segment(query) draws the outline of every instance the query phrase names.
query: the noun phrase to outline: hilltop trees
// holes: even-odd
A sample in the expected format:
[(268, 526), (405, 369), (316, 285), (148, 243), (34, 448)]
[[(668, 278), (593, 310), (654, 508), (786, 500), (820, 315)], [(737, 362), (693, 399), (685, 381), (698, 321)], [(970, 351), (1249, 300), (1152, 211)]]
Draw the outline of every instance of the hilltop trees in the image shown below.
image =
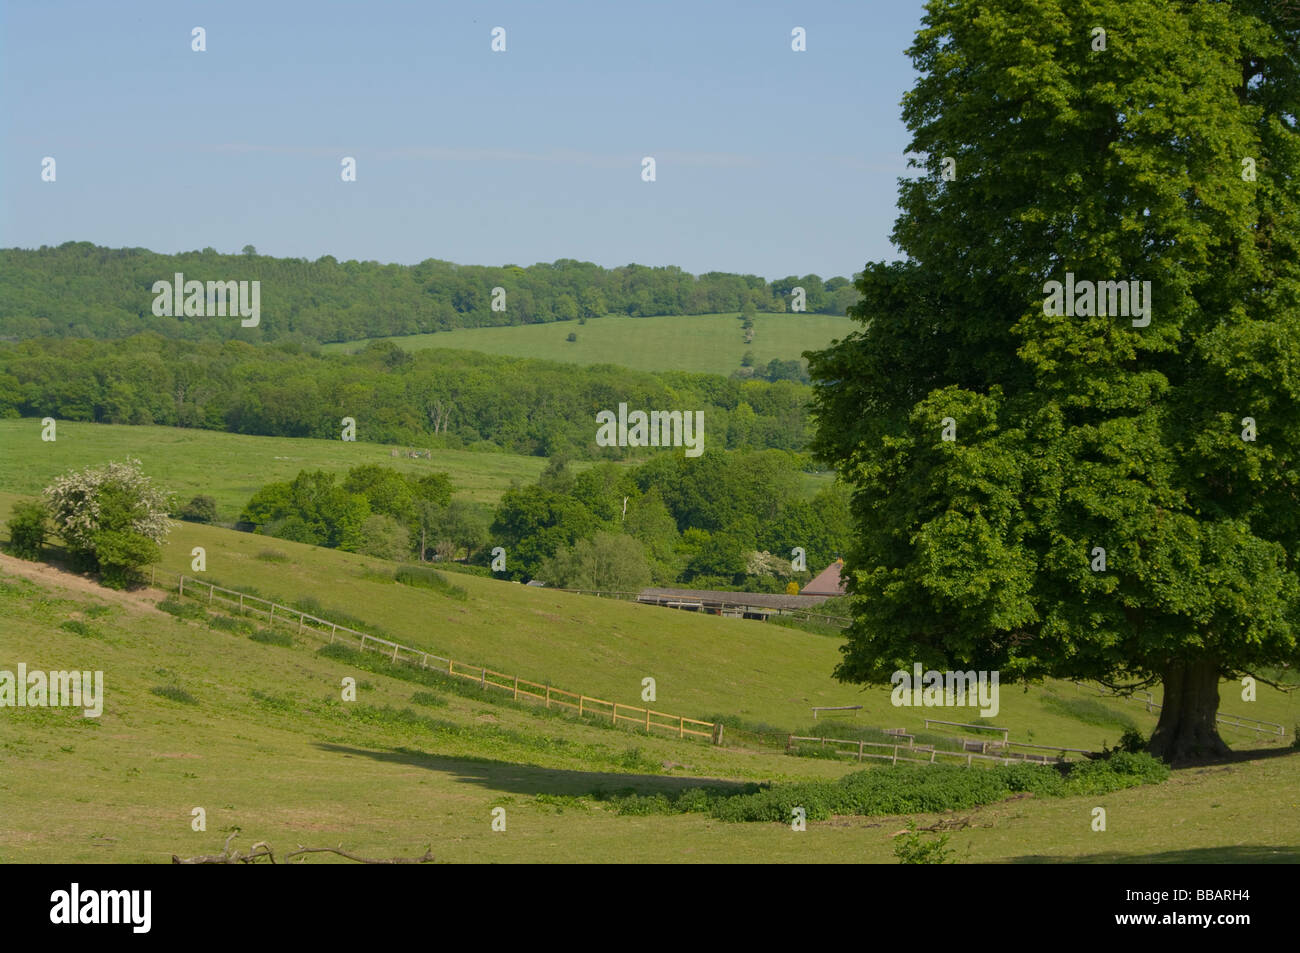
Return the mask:
[(161, 559), (160, 547), (172, 524), (167, 517), (169, 501), (142, 472), (138, 461), (128, 461), (61, 475), (43, 492), (55, 530), (66, 544), (76, 563), (87, 570), (98, 571), (105, 586), (119, 589), (140, 581), (142, 568)]
[[(1172, 761), (1223, 751), (1215, 726), (1219, 682), (1297, 658), (1300, 528), (1296, 468), (1300, 451), (1300, 208), (1300, 23), (1293, 6), (1250, 0), (1225, 3), (1131, 0), (1072, 5), (1046, 0), (932, 2), (910, 53), (921, 77), (905, 99), (904, 116), (926, 175), (902, 183), (894, 239), (910, 261), (869, 266), (859, 280), (861, 332), (809, 359), (818, 388), (816, 450), (857, 486), (851, 507), (857, 531), (845, 573), (857, 613), (836, 675), (847, 682), (883, 681), (899, 667), (997, 669), (1006, 681), (1053, 676), (1164, 686), (1164, 705), (1150, 750)], [(1154, 307), (1148, 324), (1127, 314), (1102, 316), (1081, 299), (1073, 317), (1043, 306), (1047, 281), (1151, 281)]]

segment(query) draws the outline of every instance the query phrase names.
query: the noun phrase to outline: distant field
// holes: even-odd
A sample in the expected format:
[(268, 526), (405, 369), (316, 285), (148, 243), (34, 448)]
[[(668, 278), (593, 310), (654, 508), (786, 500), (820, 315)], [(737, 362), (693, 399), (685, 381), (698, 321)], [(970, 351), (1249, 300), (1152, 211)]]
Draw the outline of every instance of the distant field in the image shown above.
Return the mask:
[[(752, 351), (757, 365), (765, 365), (773, 359), (790, 360), (799, 358), (802, 351), (823, 348), (836, 338), (843, 338), (860, 326), (849, 318), (827, 315), (787, 313), (755, 316), (754, 342), (745, 345), (740, 321), (735, 314), (664, 316), (641, 318), (612, 316), (590, 319), (584, 326), (572, 321), (533, 325), (455, 330), (446, 332), (372, 339), (392, 341), (404, 349), (448, 348), (583, 364), (609, 363), (643, 371), (677, 370), (728, 375), (739, 368), (744, 353)], [(352, 353), (364, 347), (368, 341), (326, 344), (322, 351)], [(577, 334), (576, 342), (565, 341), (569, 333)]]
[[(59, 422), (56, 442), (41, 442), (39, 419), (0, 419), (0, 490), (35, 495), (60, 473), (129, 457), (141, 460), (146, 473), (164, 490), (175, 493), (183, 502), (200, 493), (216, 498), (220, 522), (233, 522), (253, 493), (266, 483), (291, 479), (302, 469), (318, 469), (340, 474), (363, 463), (380, 464), (411, 473), (448, 472), (458, 499), (493, 505), (512, 482), (534, 483), (547, 464), (547, 458), (460, 450), (434, 450), (432, 460), (390, 456), (390, 447), (381, 444), (314, 439), (253, 436), (183, 428)], [(809, 498), (834, 479), (831, 473), (803, 474), (803, 493)], [(592, 464), (574, 460), (570, 469), (581, 472)]]

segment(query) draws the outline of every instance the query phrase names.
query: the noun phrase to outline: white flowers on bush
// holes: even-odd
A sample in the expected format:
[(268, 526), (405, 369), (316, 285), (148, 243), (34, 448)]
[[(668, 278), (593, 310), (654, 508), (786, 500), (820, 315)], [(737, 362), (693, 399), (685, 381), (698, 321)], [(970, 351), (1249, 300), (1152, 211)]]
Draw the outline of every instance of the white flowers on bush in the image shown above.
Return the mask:
[(55, 528), (71, 548), (94, 551), (94, 534), (100, 529), (101, 493), (108, 488), (119, 488), (139, 502), (135, 517), (128, 528), (161, 545), (174, 522), (167, 518), (169, 503), (165, 494), (153, 486), (150, 480), (140, 469), (140, 461), (127, 459), (124, 463), (111, 462), (101, 467), (93, 467), (61, 476), (43, 490)]

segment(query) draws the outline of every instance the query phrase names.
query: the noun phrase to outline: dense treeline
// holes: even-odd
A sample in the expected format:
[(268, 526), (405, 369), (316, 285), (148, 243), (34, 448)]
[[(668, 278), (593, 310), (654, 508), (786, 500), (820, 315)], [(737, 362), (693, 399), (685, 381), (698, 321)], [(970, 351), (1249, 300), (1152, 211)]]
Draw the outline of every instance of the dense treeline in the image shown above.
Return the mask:
[[(240, 515), (243, 527), (272, 536), (392, 559), (463, 559), (484, 567), (493, 563), (493, 547), (504, 553), (504, 567), (496, 567), (496, 575), (521, 580), (539, 578), (552, 585), (592, 589), (638, 589), (651, 583), (780, 592), (793, 582), (796, 588), (847, 548), (849, 528), (848, 490), (832, 484), (807, 501), (800, 492), (800, 455), (776, 451), (728, 453), (712, 451), (696, 459), (666, 452), (635, 468), (606, 463), (573, 475), (562, 458), (555, 458), (536, 484), (507, 490), (489, 518), (482, 507), (451, 499), (452, 485), (442, 473), (416, 479), (373, 464), (353, 469), (340, 484), (329, 473), (303, 471), (292, 481), (267, 484), (254, 494)], [(806, 551), (806, 567), (796, 568), (790, 560), (795, 546)]]
[[(247, 245), (244, 255), (220, 254), (211, 248), (168, 256), (139, 248), (110, 249), (83, 242), (69, 242), (57, 247), (0, 250), (0, 337), (13, 340), (40, 337), (124, 338), (148, 330), (172, 339), (327, 342), (485, 326), (541, 323), (617, 314), (636, 316), (789, 310), (795, 286), (804, 287), (807, 311), (842, 315), (859, 296), (849, 278), (790, 277), (769, 283), (759, 276), (713, 272), (695, 276), (674, 267), (625, 266), (611, 269), (569, 259), (529, 266), (469, 266), (431, 259), (412, 266), (336, 260), (329, 255), (316, 260), (264, 257)], [(153, 282), (171, 280), (178, 271), (191, 281), (261, 281), (260, 324), (246, 329), (230, 318), (155, 316)], [(505, 310), (492, 309), (493, 288), (505, 288)]]
[(675, 372), (653, 374), (609, 366), (580, 367), (451, 350), (402, 351), (388, 342), (373, 342), (357, 355), (320, 355), (286, 342), (261, 347), (241, 342), (181, 342), (147, 334), (120, 341), (49, 339), (0, 344), (0, 416), (28, 416), (123, 424), (180, 426), (261, 435), (339, 439), (344, 416), (356, 419), (356, 440), (425, 447), (500, 449), (516, 453), (614, 459), (657, 451), (596, 446), (596, 413), (626, 403), (631, 409), (703, 411), (706, 449), (738, 448), (802, 450), (807, 442), (809, 388), (793, 382), (746, 381)]

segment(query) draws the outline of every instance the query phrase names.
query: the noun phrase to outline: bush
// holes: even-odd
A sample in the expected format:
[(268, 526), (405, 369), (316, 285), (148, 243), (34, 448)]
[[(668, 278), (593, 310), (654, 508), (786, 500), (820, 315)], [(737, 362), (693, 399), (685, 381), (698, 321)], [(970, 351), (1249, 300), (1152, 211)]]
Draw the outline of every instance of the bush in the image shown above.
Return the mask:
[(410, 552), (410, 537), (408, 531), (396, 520), (384, 514), (371, 514), (361, 525), (361, 540), (357, 547), (357, 552), (372, 557), (391, 560), (401, 559)]
[(251, 633), (249, 637), (254, 641), (265, 644), (269, 644), (284, 647), (292, 647), (294, 643), (293, 639), (289, 634), (267, 628), (261, 628)]
[(894, 854), (903, 864), (938, 864), (953, 863), (948, 858), (951, 853), (946, 846), (950, 836), (945, 834), (927, 842), (924, 838), (924, 832), (916, 830), (915, 820), (909, 820), (907, 832), (895, 836)]
[(195, 603), (183, 602), (170, 596), (157, 603), (157, 608), (174, 616), (179, 619), (202, 620), (206, 619), (208, 612), (200, 605)]
[(70, 619), (60, 624), (61, 629), (86, 637), (95, 638), (101, 638), (100, 633), (83, 621)]
[(197, 704), (197, 699), (182, 688), (174, 684), (162, 686), (156, 686), (150, 690), (155, 695), (179, 702), (192, 705)]
[(214, 615), (207, 620), (209, 627), (225, 631), (242, 633), (249, 631), (252, 627), (248, 622), (227, 616), (221, 615)]
[(577, 334), (575, 332), (571, 332), (566, 336), (566, 341), (571, 343), (576, 342), (577, 338)]
[(212, 523), (216, 521), (217, 515), (216, 501), (213, 497), (205, 495), (196, 495), (186, 504), (182, 507), (178, 515), (181, 520), (202, 523)]
[(38, 502), (20, 502), (13, 505), (8, 523), (9, 535), (9, 549), (16, 556), (23, 559), (36, 560), (40, 558), (48, 532), (47, 511), (44, 505)]
[(410, 697), (413, 703), (429, 707), (446, 707), (448, 703), (446, 699), (431, 692), (421, 691), (417, 691)]
[(102, 585), (112, 589), (124, 589), (144, 582), (142, 567), (161, 561), (161, 550), (158, 544), (142, 534), (132, 531), (102, 530), (94, 535), (94, 553), (99, 565)]
[(451, 598), (465, 600), (468, 595), (466, 590), (449, 582), (442, 574), (428, 567), (422, 566), (408, 565), (399, 567), (394, 574), (396, 581), (407, 585), (431, 589)]
[(257, 553), (255, 558), (262, 561), (277, 563), (287, 562), (289, 558), (288, 555), (278, 550), (264, 549)]

